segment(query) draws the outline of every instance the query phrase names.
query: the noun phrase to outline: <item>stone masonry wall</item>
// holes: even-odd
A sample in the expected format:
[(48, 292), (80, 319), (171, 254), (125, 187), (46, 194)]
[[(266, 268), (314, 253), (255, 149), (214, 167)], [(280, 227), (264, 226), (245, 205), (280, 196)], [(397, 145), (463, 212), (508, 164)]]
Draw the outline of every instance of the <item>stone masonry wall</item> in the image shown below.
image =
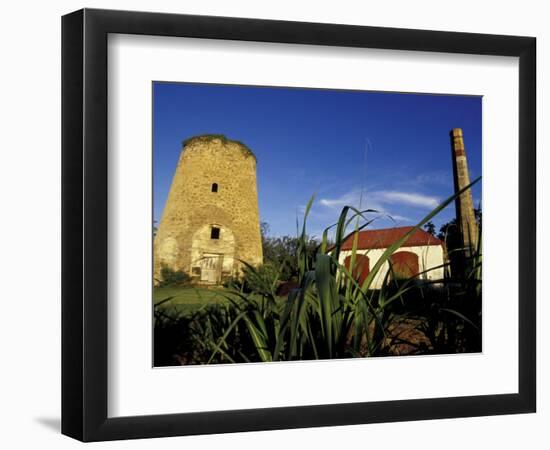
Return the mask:
[[(459, 196), (455, 202), (456, 206), (457, 218), (461, 233), (462, 243), (465, 249), (476, 248), (478, 236), (477, 223), (475, 217), (471, 189), (468, 189)], [(463, 137), (462, 129), (456, 128), (451, 131), (451, 140), (453, 155), (453, 164), (454, 174), (455, 192), (457, 192), (470, 184), (470, 179)]]
[[(241, 143), (229, 140), (221, 136), (199, 136), (186, 141), (180, 156), (154, 243), (154, 264), (155, 278), (159, 279), (161, 265), (166, 265), (176, 270), (181, 270), (195, 277), (200, 273), (201, 259), (206, 254), (223, 254), (222, 276), (238, 275), (240, 267), (239, 259), (254, 265), (262, 264), (262, 253), (256, 179), (256, 159), (249, 149)], [(211, 227), (220, 229), (219, 239), (211, 239)], [(217, 192), (212, 192), (213, 183), (217, 183)]]

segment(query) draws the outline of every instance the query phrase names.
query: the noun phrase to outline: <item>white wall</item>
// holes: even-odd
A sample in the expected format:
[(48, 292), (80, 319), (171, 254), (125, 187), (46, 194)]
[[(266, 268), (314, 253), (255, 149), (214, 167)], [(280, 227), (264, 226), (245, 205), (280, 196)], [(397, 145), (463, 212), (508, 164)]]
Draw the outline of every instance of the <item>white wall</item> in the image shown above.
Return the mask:
[[(429, 271), (419, 276), (419, 279), (440, 280), (444, 277), (444, 269), (440, 266), (444, 263), (442, 246), (434, 245), (429, 246), (418, 246), (402, 247), (397, 251), (406, 251), (414, 253), (418, 256), (418, 261), (419, 273)], [(386, 249), (372, 249), (368, 250), (357, 250), (357, 254), (367, 255), (369, 259), (369, 267), (371, 271), (374, 266), (383, 254)], [(383, 284), (385, 276), (389, 269), (389, 262), (384, 262), (374, 279), (371, 287), (374, 289), (380, 289)], [(352, 254), (352, 250), (345, 250), (340, 253), (339, 262), (343, 266), (346, 257)]]
[[(549, 106), (550, 36), (544, 2), (531, 0), (517, 1), (492, 1), (464, 0), (458, 3), (435, 1), (414, 2), (403, 0), (390, 2), (320, 1), (191, 0), (186, 2), (133, 0), (44, 2), (32, 1), (4, 2), (0, 19), (2, 66), (1, 152), (0, 177), (3, 212), (2, 231), (2, 309), (0, 315), (0, 337), (2, 356), (2, 380), (0, 387), (2, 433), (0, 443), (3, 448), (75, 448), (81, 445), (58, 434), (60, 410), (60, 35), (60, 15), (82, 7), (151, 10), (182, 13), (235, 16), (507, 34), (538, 36), (539, 110), (539, 229), (548, 229), (550, 225), (547, 209), (542, 210), (542, 197), (549, 197), (550, 182), (542, 179), (543, 169), (550, 170), (549, 152), (543, 152), (547, 119), (543, 112), (543, 105)], [(529, 415), (460, 419), (224, 435), (98, 444), (94, 448), (218, 448), (230, 449), (257, 448), (270, 449), (312, 447), (321, 449), (357, 445), (373, 447), (419, 449), (510, 448), (549, 448), (550, 399), (548, 383), (539, 382), (539, 414)], [(540, 301), (549, 295), (547, 284), (539, 283), (539, 381), (550, 376), (548, 351), (550, 328), (541, 326), (548, 317), (549, 305)], [(539, 274), (547, 274), (550, 267), (540, 256), (549, 244), (548, 235), (539, 234)]]

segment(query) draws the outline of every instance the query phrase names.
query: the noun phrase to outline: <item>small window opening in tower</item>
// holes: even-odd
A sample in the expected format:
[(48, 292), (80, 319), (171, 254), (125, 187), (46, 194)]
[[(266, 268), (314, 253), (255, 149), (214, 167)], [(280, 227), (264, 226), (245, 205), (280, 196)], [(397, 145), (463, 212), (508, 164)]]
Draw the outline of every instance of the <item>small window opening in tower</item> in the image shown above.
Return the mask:
[(218, 185), (217, 183), (213, 183), (211, 187), (211, 191), (216, 193), (217, 191), (218, 193)]
[(211, 239), (219, 239), (220, 235), (220, 228), (216, 227), (212, 227), (211, 230)]

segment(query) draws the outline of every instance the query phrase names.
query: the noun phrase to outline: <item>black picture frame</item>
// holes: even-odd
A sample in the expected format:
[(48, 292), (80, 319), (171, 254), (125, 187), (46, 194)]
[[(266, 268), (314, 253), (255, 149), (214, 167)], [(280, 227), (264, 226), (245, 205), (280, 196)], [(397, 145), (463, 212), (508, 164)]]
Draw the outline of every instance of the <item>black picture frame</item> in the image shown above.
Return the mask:
[[(233, 18), (84, 9), (62, 17), (62, 433), (83, 441), (93, 441), (308, 427), (464, 417), (535, 412), (536, 404), (536, 113), (536, 38), (528, 37), (447, 32)], [(109, 418), (107, 414), (108, 385), (107, 380), (107, 272), (108, 264), (107, 197), (107, 37), (109, 33), (184, 37), (385, 49), (510, 56), (519, 57), (519, 293), (519, 392), (508, 394), (271, 408)]]

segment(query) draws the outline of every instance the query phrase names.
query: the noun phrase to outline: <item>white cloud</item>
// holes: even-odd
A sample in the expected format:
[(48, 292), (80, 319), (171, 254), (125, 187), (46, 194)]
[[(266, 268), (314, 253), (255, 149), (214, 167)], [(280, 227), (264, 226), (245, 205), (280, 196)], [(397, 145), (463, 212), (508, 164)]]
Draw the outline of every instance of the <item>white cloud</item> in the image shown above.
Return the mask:
[(352, 191), (345, 194), (340, 197), (331, 199), (332, 198), (321, 198), (319, 202), (321, 205), (332, 208), (341, 208), (348, 205), (358, 206), (360, 202), (360, 191)]
[(388, 219), (393, 220), (399, 222), (412, 222), (412, 219), (411, 219), (407, 217), (396, 214), (389, 214), (388, 213), (389, 217)]
[[(406, 222), (409, 223), (415, 221), (407, 216), (407, 211), (401, 210), (412, 206), (418, 206), (419, 203), (424, 204), (429, 203), (426, 198), (421, 199), (412, 194), (413, 198), (410, 198), (411, 193), (400, 193), (396, 191), (368, 191), (362, 195), (360, 190), (354, 190), (334, 198), (321, 198), (318, 203), (321, 207), (325, 207), (325, 215), (329, 214), (333, 216), (338, 211), (345, 206), (352, 206), (362, 210), (371, 209), (378, 213), (369, 214), (370, 217), (376, 217), (376, 221), (390, 222), (394, 225), (400, 223)], [(400, 212), (395, 212), (397, 208)]]
[(319, 204), (330, 208), (337, 209), (347, 205), (358, 207), (375, 209), (381, 212), (387, 212), (387, 206), (393, 206), (398, 205), (433, 209), (440, 203), (439, 199), (436, 197), (413, 192), (393, 191), (382, 190), (376, 191), (366, 191), (361, 197), (361, 191), (355, 190), (346, 193), (339, 197), (333, 198), (320, 198)]
[(382, 203), (391, 204), (398, 204), (416, 207), (420, 207), (433, 208), (437, 207), (439, 203), (439, 199), (435, 197), (417, 193), (394, 191), (380, 191), (373, 193)]
[(449, 187), (453, 185), (452, 173), (445, 172), (441, 171), (434, 171), (417, 175), (413, 180), (414, 184), (423, 185), (432, 185), (434, 184)]

